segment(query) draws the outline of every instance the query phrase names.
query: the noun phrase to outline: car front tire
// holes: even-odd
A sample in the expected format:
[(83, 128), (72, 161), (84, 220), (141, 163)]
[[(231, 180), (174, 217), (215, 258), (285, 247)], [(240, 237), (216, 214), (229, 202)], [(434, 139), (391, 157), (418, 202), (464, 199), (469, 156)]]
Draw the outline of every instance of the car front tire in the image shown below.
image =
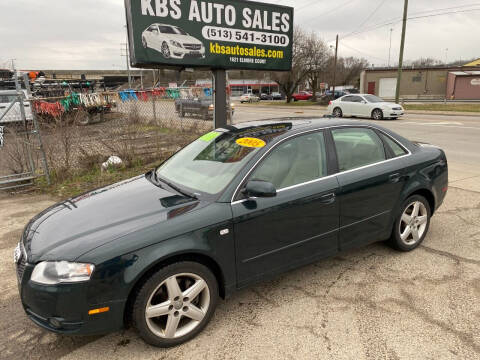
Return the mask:
[(169, 47), (167, 43), (165, 42), (163, 42), (161, 50), (162, 54), (165, 57), (163, 58), (169, 59), (171, 55)]
[(371, 114), (372, 119), (377, 120), (382, 120), (383, 118), (383, 111), (379, 109), (374, 109), (372, 112), (372, 116)]
[(181, 344), (190, 340), (203, 330), (213, 316), (219, 297), (218, 285), (215, 276), (206, 266), (195, 262), (186, 261), (172, 264), (162, 268), (145, 281), (137, 293), (133, 308), (132, 319), (135, 327), (144, 341), (154, 346), (161, 347), (171, 347)]
[(394, 226), (390, 240), (390, 244), (396, 249), (400, 251), (410, 251), (419, 246), (427, 235), (430, 223), (431, 213), (431, 209), (427, 200), (422, 196), (418, 195), (414, 195), (405, 200), (402, 205), (399, 213), (395, 221)]

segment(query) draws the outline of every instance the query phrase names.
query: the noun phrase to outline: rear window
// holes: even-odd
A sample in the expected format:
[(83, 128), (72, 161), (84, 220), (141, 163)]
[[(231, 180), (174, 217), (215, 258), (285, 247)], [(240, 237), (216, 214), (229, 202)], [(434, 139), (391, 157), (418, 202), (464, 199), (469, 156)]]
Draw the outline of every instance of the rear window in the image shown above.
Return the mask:
[(373, 130), (365, 128), (346, 128), (332, 130), (338, 161), (339, 171), (345, 171), (357, 168), (385, 160), (386, 158), (385, 150), (381, 140)]
[(395, 157), (401, 156), (407, 154), (407, 153), (404, 148), (403, 148), (396, 142), (388, 136), (385, 135), (381, 133), (380, 136), (391, 149), (393, 152)]

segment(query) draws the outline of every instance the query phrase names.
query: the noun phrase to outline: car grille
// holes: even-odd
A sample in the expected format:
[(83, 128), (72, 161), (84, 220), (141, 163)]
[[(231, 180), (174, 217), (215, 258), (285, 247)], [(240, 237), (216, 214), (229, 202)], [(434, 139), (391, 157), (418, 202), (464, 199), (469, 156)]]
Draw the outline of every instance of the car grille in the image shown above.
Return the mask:
[(199, 50), (201, 49), (201, 45), (199, 44), (183, 44), (184, 48), (188, 50)]
[(17, 263), (16, 266), (17, 276), (19, 281), (21, 282), (22, 280), (25, 269), (26, 263), (26, 256), (25, 249), (23, 245), (23, 242), (21, 242), (20, 245), (21, 252), (20, 259)]

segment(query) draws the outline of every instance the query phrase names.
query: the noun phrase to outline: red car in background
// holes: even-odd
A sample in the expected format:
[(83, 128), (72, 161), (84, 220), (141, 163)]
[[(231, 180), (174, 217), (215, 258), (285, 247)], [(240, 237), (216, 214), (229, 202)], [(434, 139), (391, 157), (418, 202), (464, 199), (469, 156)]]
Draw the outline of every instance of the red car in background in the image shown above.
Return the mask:
[(305, 100), (309, 100), (312, 98), (313, 94), (309, 92), (305, 91), (301, 91), (301, 92), (293, 94), (292, 96), (294, 100), (294, 101)]

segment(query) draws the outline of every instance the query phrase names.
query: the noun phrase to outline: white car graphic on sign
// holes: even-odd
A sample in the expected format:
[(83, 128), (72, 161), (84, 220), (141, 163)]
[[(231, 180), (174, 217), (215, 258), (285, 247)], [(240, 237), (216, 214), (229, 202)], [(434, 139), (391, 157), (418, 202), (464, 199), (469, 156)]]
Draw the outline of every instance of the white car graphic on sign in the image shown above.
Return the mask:
[(205, 58), (205, 48), (202, 42), (190, 35), (180, 28), (176, 26), (158, 23), (154, 23), (142, 32), (142, 43), (144, 48), (150, 48), (159, 52), (167, 59), (182, 59), (186, 57), (190, 57)]

